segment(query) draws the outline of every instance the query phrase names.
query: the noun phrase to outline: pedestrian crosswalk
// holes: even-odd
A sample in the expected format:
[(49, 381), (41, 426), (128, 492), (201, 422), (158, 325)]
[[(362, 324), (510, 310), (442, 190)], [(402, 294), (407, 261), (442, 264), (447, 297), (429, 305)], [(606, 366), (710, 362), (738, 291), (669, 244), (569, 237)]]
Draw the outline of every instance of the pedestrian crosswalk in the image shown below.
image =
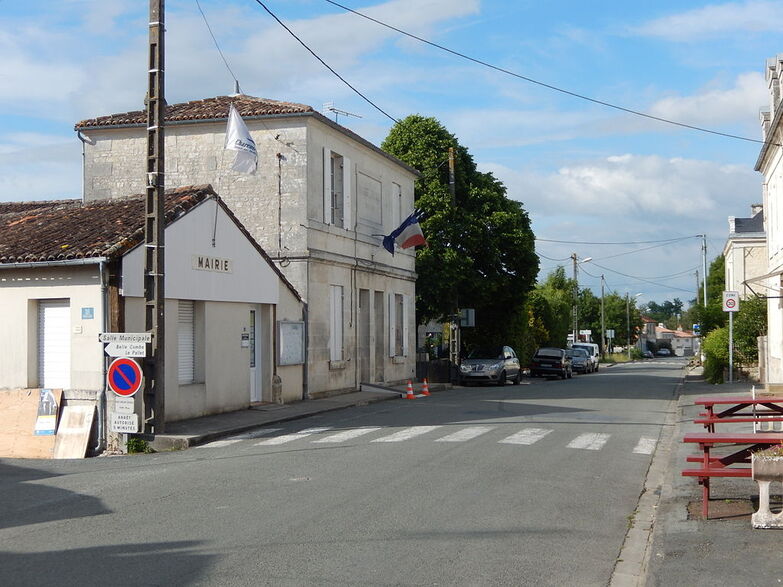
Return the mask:
[[(280, 434), (281, 429), (262, 429), (252, 433), (213, 442), (200, 448), (219, 448), (250, 440), (253, 446), (270, 447), (304, 442), (308, 443), (336, 445), (353, 441), (367, 442), (371, 444), (382, 443), (401, 443), (415, 439), (445, 443), (461, 443), (490, 438), (490, 442), (507, 445), (531, 446), (547, 438), (555, 438), (567, 448), (576, 450), (599, 451), (612, 443), (613, 433), (585, 432), (576, 434), (571, 430), (536, 427), (524, 427), (509, 434), (509, 426), (464, 426), (457, 429), (452, 425), (426, 425), (392, 430), (378, 426), (367, 426), (337, 430), (331, 427), (320, 427), (308, 428), (295, 432)], [(657, 437), (643, 436), (616, 441), (628, 445), (632, 454), (652, 455), (657, 445)]]

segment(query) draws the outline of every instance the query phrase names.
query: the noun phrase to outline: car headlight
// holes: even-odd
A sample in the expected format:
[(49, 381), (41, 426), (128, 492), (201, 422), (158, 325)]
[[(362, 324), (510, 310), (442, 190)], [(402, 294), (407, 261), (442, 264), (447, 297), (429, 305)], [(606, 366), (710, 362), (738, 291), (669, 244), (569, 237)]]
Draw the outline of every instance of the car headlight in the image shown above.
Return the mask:
[(471, 366), (466, 364), (463, 364), (459, 366), (462, 373), (469, 373), (471, 370)]
[(498, 362), (489, 366), (488, 369), (491, 371), (496, 371), (500, 370), (503, 366), (503, 362)]

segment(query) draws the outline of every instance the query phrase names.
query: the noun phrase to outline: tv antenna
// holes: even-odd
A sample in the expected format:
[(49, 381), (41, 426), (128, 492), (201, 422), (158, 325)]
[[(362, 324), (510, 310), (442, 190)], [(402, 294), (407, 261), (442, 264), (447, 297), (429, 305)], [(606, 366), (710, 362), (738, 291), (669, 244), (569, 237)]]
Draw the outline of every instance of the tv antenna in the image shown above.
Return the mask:
[(323, 103), (323, 109), (325, 116), (327, 112), (333, 113), (335, 122), (338, 122), (338, 115), (357, 117), (355, 118), (362, 118), (362, 116), (358, 114), (352, 113), (342, 110), (338, 109), (334, 106), (333, 102)]

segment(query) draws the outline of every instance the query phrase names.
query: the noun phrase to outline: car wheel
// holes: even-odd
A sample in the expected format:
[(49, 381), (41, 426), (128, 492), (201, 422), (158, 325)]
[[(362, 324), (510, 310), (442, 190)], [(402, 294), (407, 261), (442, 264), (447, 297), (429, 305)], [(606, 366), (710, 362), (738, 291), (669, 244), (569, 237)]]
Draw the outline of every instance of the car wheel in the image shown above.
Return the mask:
[(566, 370), (563, 370), (561, 374), (560, 373), (560, 377), (563, 381), (564, 380), (567, 378), (567, 374)]
[(517, 372), (517, 374), (513, 381), (513, 382), (515, 385), (519, 385), (521, 383), (522, 375), (521, 369), (520, 368)]
[(499, 386), (504, 386), (506, 383), (507, 378), (506, 373), (505, 371), (502, 371), (498, 379), (497, 384)]
[(571, 370), (569, 370), (567, 376), (569, 379), (573, 377), (573, 371)]

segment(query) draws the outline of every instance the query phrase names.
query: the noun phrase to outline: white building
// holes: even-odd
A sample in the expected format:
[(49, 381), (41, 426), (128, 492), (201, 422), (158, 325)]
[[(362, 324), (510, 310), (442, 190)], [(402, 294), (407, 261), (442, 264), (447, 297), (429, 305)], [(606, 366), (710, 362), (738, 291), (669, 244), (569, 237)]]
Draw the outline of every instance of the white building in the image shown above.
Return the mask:
[(762, 135), (764, 140), (755, 168), (764, 175), (763, 202), (767, 240), (767, 270), (763, 275), (747, 281), (753, 288), (768, 296), (767, 368), (767, 383), (778, 384), (783, 382), (783, 306), (781, 273), (783, 273), (783, 149), (780, 145), (783, 141), (783, 105), (781, 101), (780, 77), (783, 72), (783, 53), (766, 61), (765, 76), (769, 91), (769, 111), (761, 114)]
[(729, 217), (729, 234), (723, 252), (725, 260), (725, 288), (730, 291), (738, 291), (742, 299), (755, 295), (752, 289), (752, 284), (745, 283), (767, 273), (767, 261), (768, 263), (766, 236), (764, 225), (763, 205), (759, 204), (751, 205), (752, 216), (747, 218)]
[[(413, 185), (418, 172), (305, 105), (238, 95), (167, 105), (165, 135), (165, 185), (170, 186), (211, 183), (308, 304), (305, 397), (355, 390), (361, 382), (400, 382), (415, 375), (415, 255), (413, 249), (390, 254), (381, 247), (381, 236), (394, 230), (413, 210)], [(145, 174), (146, 116), (144, 110), (81, 121), (75, 126), (84, 145), (84, 198), (86, 202), (143, 191)], [(258, 150), (258, 173), (242, 176), (228, 169), (234, 153), (224, 149), (227, 115), (232, 101), (247, 124)]]
[[(98, 408), (101, 436), (105, 436), (107, 412), (111, 410), (114, 396), (105, 394), (108, 359), (98, 338), (101, 332), (145, 332), (144, 290), (143, 286), (144, 196), (87, 202), (75, 200), (54, 202), (0, 203), (0, 389), (37, 388), (63, 389), (65, 402), (94, 404)], [(304, 303), (294, 289), (209, 185), (169, 190), (166, 195), (165, 262), (166, 301), (165, 380), (166, 422), (246, 408), (258, 401), (291, 401), (303, 398), (304, 357), (296, 358), (297, 342), (291, 331), (299, 331), (299, 350), (303, 347)], [(140, 415), (141, 393), (137, 393), (137, 411)]]

